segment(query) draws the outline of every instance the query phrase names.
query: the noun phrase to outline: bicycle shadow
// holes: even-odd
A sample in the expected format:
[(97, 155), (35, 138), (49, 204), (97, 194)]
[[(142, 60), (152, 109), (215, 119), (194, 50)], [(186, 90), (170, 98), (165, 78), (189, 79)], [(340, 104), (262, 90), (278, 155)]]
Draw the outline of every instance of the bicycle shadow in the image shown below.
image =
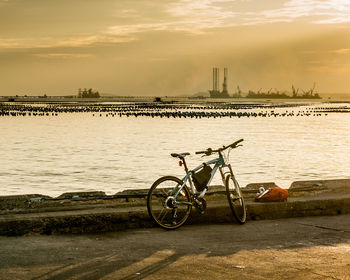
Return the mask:
[(75, 279), (89, 279), (94, 280), (101, 279), (105, 276), (113, 274), (113, 279), (121, 279), (125, 280), (134, 279), (141, 279), (145, 277), (149, 276), (165, 268), (169, 265), (177, 260), (179, 256), (175, 255), (170, 256), (150, 265), (146, 266), (145, 267), (125, 276), (121, 276), (115, 275), (115, 271), (116, 272), (132, 264), (133, 263), (122, 265), (121, 266), (117, 259), (113, 261), (107, 260), (113, 258), (113, 254), (104, 258), (95, 259), (87, 264), (67, 265), (58, 268), (50, 271), (41, 275), (37, 277), (32, 278), (32, 280), (37, 280), (48, 279), (52, 280)]
[[(101, 279), (108, 275), (113, 275), (113, 279), (121, 279), (125, 280), (132, 279), (142, 279), (155, 273), (165, 268), (178, 260), (184, 254), (179, 254), (171, 250), (164, 250), (154, 249), (138, 251), (138, 255), (130, 255), (124, 247), (121, 253), (117, 252), (102, 256), (98, 254), (97, 256), (91, 256), (87, 261), (83, 261), (63, 265), (30, 279), (33, 280), (52, 280), (75, 279), (87, 279), (94, 280)], [(118, 242), (113, 241), (109, 246), (113, 252), (116, 248), (120, 248), (124, 245), (122, 241)], [(130, 250), (132, 252), (137, 252), (137, 247), (144, 245), (136, 241)], [(111, 240), (115, 234), (110, 234), (110, 236), (102, 240)], [(123, 271), (126, 267), (128, 271)], [(129, 273), (130, 270), (134, 272)]]
[[(30, 279), (37, 280), (47, 280), (86, 279), (90, 280), (105, 279), (120, 279), (124, 280), (141, 279), (155, 275), (160, 271), (177, 270), (177, 265), (185, 260), (208, 259), (205, 263), (211, 258), (227, 256), (235, 260), (235, 255), (242, 251), (248, 251), (272, 249), (282, 250), (286, 249), (307, 248), (315, 246), (332, 246), (342, 243), (350, 242), (350, 223), (344, 226), (341, 221), (326, 225), (322, 224), (321, 218), (304, 218), (270, 221), (249, 222), (242, 226), (234, 224), (210, 225), (188, 225), (174, 231), (165, 231), (159, 228), (130, 230), (123, 232), (119, 232), (100, 235), (50, 237), (52, 242), (59, 242), (55, 244), (36, 247), (37, 253), (42, 255), (42, 259), (51, 254), (56, 254), (56, 258), (45, 261), (46, 270), (39, 275)], [(36, 260), (26, 266), (29, 269), (39, 264)], [(70, 246), (73, 250), (62, 250), (58, 245), (68, 247)], [(329, 219), (339, 220), (341, 216), (336, 216)], [(185, 269), (191, 270), (191, 263), (188, 263), (189, 267)]]

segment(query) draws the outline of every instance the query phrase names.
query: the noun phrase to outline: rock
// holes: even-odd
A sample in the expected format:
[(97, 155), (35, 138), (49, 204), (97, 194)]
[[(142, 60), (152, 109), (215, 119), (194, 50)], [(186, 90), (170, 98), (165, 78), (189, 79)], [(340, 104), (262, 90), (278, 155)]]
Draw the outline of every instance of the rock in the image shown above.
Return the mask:
[(248, 184), (245, 188), (247, 190), (256, 191), (257, 193), (260, 187), (264, 187), (266, 189), (273, 187), (279, 187), (273, 182), (267, 182), (263, 183), (252, 183)]
[(30, 207), (31, 203), (44, 200), (47, 199), (51, 199), (51, 197), (45, 195), (37, 194), (30, 194), (26, 195), (22, 195), (4, 196), (0, 196), (0, 210), (8, 210), (18, 208), (23, 208)]
[(350, 179), (336, 179), (334, 180), (317, 180), (301, 181), (297, 181), (292, 183), (289, 189), (290, 193), (294, 195), (317, 194), (321, 193), (338, 194), (342, 193), (349, 194), (350, 192)]
[(101, 198), (106, 196), (105, 192), (101, 191), (93, 191), (91, 192), (70, 192), (64, 193), (57, 197), (57, 199), (71, 199), (88, 198)]

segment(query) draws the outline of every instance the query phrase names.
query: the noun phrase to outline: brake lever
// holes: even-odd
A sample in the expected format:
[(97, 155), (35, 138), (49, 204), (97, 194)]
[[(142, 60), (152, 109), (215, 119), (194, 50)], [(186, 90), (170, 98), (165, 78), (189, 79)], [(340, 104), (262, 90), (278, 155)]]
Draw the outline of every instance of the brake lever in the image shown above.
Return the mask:
[(239, 144), (237, 145), (236, 145), (230, 148), (234, 149), (238, 147), (242, 146), (244, 145)]

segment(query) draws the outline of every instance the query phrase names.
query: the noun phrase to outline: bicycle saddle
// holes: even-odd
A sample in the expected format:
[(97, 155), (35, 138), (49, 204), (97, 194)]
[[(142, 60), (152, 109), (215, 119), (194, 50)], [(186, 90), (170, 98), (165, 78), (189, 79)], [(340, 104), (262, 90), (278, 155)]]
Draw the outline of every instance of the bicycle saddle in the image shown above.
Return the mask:
[(190, 155), (190, 153), (186, 152), (184, 153), (171, 153), (171, 156), (174, 157), (183, 158), (187, 155)]

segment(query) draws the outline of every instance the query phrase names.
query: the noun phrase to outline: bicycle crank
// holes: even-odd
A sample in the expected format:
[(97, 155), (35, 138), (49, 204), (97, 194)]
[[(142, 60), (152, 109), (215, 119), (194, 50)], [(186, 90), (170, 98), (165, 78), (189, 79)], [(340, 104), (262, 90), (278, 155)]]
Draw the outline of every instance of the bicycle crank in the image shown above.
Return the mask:
[(204, 198), (202, 198), (194, 196), (193, 198), (194, 202), (194, 206), (197, 208), (200, 213), (200, 214), (204, 214), (207, 206), (207, 204)]

